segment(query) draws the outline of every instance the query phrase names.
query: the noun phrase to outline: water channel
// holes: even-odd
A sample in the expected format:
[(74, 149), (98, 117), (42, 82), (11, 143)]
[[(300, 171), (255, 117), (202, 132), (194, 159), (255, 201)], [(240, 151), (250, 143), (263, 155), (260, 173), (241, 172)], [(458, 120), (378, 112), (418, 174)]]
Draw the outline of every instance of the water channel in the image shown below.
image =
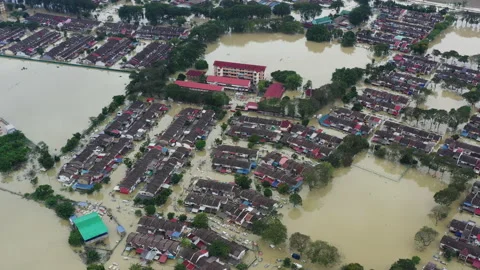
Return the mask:
[[(359, 262), (367, 269), (385, 269), (397, 259), (419, 255), (425, 263), (436, 253), (440, 237), (426, 251), (419, 253), (414, 250), (413, 236), (418, 229), (425, 225), (435, 227), (442, 235), (446, 228), (446, 222), (436, 225), (426, 216), (434, 204), (433, 194), (445, 185), (439, 178), (418, 170), (405, 168), (389, 161), (379, 160), (365, 154), (356, 158), (354, 167), (347, 169), (338, 170), (332, 183), (325, 189), (310, 191), (306, 187), (302, 191), (304, 206), (294, 208), (287, 203), (281, 210), (289, 234), (299, 231), (311, 236), (313, 240), (326, 240), (340, 249), (343, 263)], [(101, 108), (110, 102), (111, 96), (122, 93), (128, 79), (126, 74), (2, 59), (3, 83), (0, 102), (0, 115), (21, 129), (34, 141), (44, 140), (52, 147), (59, 148), (72, 133), (84, 129), (87, 125), (89, 116), (97, 115)], [(247, 34), (222, 37), (219, 42), (208, 47), (206, 58), (210, 65), (215, 59), (265, 65), (268, 73), (280, 69), (297, 70), (305, 79), (311, 79), (316, 87), (329, 82), (333, 69), (344, 67), (363, 67), (371, 61), (371, 52), (361, 47), (345, 49), (336, 44), (319, 44), (307, 42), (303, 36), (291, 36), (272, 34)], [(49, 265), (43, 266), (43, 261), (60, 265), (58, 269), (84, 269), (78, 257), (67, 245), (68, 227), (61, 224), (52, 211), (0, 191), (0, 203), (16, 207), (0, 207), (0, 216), (5, 222), (2, 232), (3, 239), (11, 239), (15, 234), (15, 241), (3, 241), (0, 245), (0, 265), (7, 269), (52, 269)], [(124, 203), (124, 199), (131, 200), (133, 196), (118, 196), (112, 198), (110, 193), (115, 185), (124, 177), (126, 168), (123, 164), (113, 173), (111, 182), (98, 193), (87, 196), (68, 192), (55, 180), (58, 167), (46, 173), (38, 173), (40, 184), (51, 184), (56, 191), (75, 200), (102, 201), (105, 206), (111, 209), (128, 232), (134, 231), (137, 220), (133, 213), (135, 209), (130, 202)], [(183, 183), (174, 188), (174, 193), (168, 203), (158, 210), (165, 213), (177, 209), (176, 200), (182, 197), (182, 192), (194, 176), (208, 177), (227, 182), (233, 181), (233, 177), (212, 172), (210, 164), (210, 152), (215, 138), (222, 137), (218, 124), (208, 139), (206, 151), (197, 153)], [(24, 193), (33, 191), (32, 185), (23, 179), (24, 171), (7, 176), (0, 176), (0, 186)], [(289, 255), (284, 246), (273, 250), (266, 243), (260, 242), (265, 264)], [(173, 104), (172, 109), (160, 121), (159, 126), (152, 131), (151, 135), (158, 134), (168, 126), (176, 113), (189, 105)], [(118, 262), (123, 270), (136, 259), (125, 257), (120, 253), (125, 243), (121, 243), (108, 263)], [(452, 104), (442, 102), (453, 97), (440, 95), (435, 107), (456, 107), (458, 100)], [(450, 263), (447, 269), (464, 269), (459, 264)], [(154, 264), (155, 269), (167, 269), (170, 267)], [(37, 247), (24, 253), (26, 246)], [(20, 258), (20, 254), (28, 254), (28, 259)], [(475, 38), (472, 44), (464, 43), (466, 47), (474, 46)], [(286, 200), (275, 193), (277, 199)], [(225, 138), (226, 143), (233, 143)], [(314, 266), (309, 269), (320, 269)]]

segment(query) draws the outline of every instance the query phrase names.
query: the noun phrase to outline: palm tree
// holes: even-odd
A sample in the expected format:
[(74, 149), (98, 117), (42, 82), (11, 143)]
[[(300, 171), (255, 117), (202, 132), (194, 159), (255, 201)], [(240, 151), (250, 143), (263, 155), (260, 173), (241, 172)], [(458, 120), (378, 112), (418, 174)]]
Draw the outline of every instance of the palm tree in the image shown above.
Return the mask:
[(434, 60), (435, 62), (435, 57), (442, 55), (441, 54), (441, 52), (439, 50), (435, 49), (432, 51), (432, 55), (434, 56)]
[(342, 0), (336, 0), (332, 2), (329, 8), (334, 9), (335, 9), (336, 13), (339, 13), (340, 8), (344, 7), (344, 4)]

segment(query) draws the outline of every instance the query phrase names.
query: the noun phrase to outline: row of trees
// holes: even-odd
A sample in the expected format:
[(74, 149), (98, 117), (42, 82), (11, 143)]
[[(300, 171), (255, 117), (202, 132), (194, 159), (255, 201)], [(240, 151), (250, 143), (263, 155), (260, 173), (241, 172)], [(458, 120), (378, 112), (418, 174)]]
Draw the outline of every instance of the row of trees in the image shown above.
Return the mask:
[(136, 6), (124, 5), (118, 9), (118, 14), (121, 20), (125, 22), (129, 23), (132, 21), (139, 22), (143, 17), (144, 16), (143, 11), (143, 7), (141, 6)]
[(29, 194), (25, 194), (25, 197), (32, 199), (36, 201), (42, 202), (49, 208), (54, 209), (57, 215), (61, 218), (67, 220), (73, 215), (75, 211), (75, 207), (73, 205), (71, 201), (61, 195), (55, 195), (54, 191), (50, 185), (39, 185), (33, 193)]
[(70, 13), (74, 14), (81, 15), (88, 17), (92, 11), (96, 9), (97, 5), (91, 0), (25, 0), (25, 4), (31, 7), (40, 6), (44, 8), (49, 11), (64, 13)]
[(457, 109), (451, 109), (448, 113), (446, 110), (438, 109), (422, 109), (417, 107), (413, 108), (407, 108), (404, 112), (407, 121), (415, 121), (415, 125), (418, 126), (420, 122), (424, 128), (428, 126), (431, 129), (436, 126), (437, 130), (442, 124), (446, 124), (450, 129), (456, 130), (459, 124), (469, 121), (471, 110), (471, 106), (463, 106)]
[(314, 25), (308, 29), (306, 33), (306, 38), (308, 41), (321, 42), (328, 42), (332, 40), (333, 39), (340, 38), (343, 36), (343, 32), (341, 29), (337, 29), (335, 28), (331, 30), (326, 26), (324, 25)]
[[(154, 2), (146, 4), (144, 7), (145, 9), (145, 17), (151, 25), (156, 25), (163, 22), (163, 21), (168, 20), (174, 19), (178, 17), (182, 17), (191, 15), (191, 11), (187, 8), (183, 8), (172, 5), (161, 3)], [(136, 10), (137, 9), (131, 9), (133, 12), (128, 14), (137, 14)]]
[(372, 14), (371, 8), (369, 5), (368, 1), (357, 1), (355, 2), (359, 2), (359, 6), (354, 8), (349, 14), (349, 19), (350, 23), (356, 26), (357, 26), (366, 21), (367, 21)]

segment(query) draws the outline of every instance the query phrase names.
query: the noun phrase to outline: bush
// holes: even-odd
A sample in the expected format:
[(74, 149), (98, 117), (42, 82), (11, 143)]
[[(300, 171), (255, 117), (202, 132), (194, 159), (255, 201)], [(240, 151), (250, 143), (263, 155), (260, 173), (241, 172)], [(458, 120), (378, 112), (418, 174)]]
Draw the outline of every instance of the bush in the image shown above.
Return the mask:
[(197, 60), (195, 63), (195, 69), (203, 70), (208, 69), (208, 65), (207, 61), (203, 60)]
[(58, 204), (56, 205), (55, 209), (56, 215), (63, 219), (69, 219), (75, 212), (75, 208), (72, 204), (71, 202), (65, 201)]
[(72, 230), (70, 233), (69, 237), (68, 242), (71, 246), (77, 247), (82, 245), (84, 241), (79, 231), (77, 230)]
[(147, 205), (147, 207), (146, 205), (144, 209), (146, 214), (146, 215), (150, 216), (154, 215), (156, 211), (156, 207), (153, 205)]
[(141, 217), (142, 215), (142, 211), (139, 209), (138, 208), (135, 212), (135, 214), (137, 217)]
[(95, 263), (99, 261), (100, 259), (100, 255), (96, 250), (92, 249), (88, 249), (86, 252), (86, 263), (89, 264)]
[(263, 193), (265, 197), (271, 197), (273, 194), (271, 189), (267, 188), (266, 188)]

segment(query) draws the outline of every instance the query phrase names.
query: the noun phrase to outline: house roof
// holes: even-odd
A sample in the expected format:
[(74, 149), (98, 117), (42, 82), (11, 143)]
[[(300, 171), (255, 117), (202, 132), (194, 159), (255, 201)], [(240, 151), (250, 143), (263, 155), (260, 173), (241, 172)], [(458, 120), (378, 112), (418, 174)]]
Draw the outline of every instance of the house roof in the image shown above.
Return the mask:
[(74, 223), (78, 229), (81, 234), (83, 239), (87, 241), (100, 235), (108, 233), (108, 229), (100, 217), (97, 213), (94, 212), (87, 215), (82, 216), (74, 220)]
[(284, 89), (283, 84), (279, 83), (272, 83), (267, 89), (264, 95), (265, 98), (281, 98), (285, 90)]
[(255, 65), (249, 64), (245, 64), (232, 62), (216, 61), (215, 61), (213, 65), (217, 67), (226, 67), (230, 68), (239, 69), (252, 70), (258, 72), (263, 72), (266, 70), (266, 66)]
[(223, 87), (215, 85), (206, 84), (202, 83), (187, 81), (182, 81), (178, 80), (174, 83), (182, 87), (187, 88), (204, 90), (209, 91), (222, 91), (223, 89)]
[(195, 77), (200, 76), (206, 73), (205, 71), (197, 70), (189, 70), (186, 72), (186, 76), (191, 76)]
[(207, 76), (207, 83), (219, 83), (233, 85), (246, 87), (250, 87), (251, 82), (249, 80), (233, 78), (217, 76)]

